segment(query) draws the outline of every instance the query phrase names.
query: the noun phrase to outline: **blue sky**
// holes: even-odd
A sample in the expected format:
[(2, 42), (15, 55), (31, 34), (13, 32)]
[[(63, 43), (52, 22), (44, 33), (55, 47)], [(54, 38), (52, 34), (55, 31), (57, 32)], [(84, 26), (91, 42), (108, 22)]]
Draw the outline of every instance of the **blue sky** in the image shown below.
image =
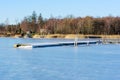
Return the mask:
[(110, 15), (115, 16), (120, 16), (120, 0), (0, 0), (0, 23), (4, 23), (7, 18), (9, 19), (9, 22), (10, 24), (15, 23), (16, 20), (20, 21), (26, 16), (27, 16), (31, 15), (33, 11), (36, 11), (37, 14), (42, 13), (42, 16), (45, 18), (49, 18), (51, 16), (58, 17), (62, 16), (60, 17), (66, 17), (68, 15), (72, 15), (76, 17), (81, 16), (81, 17), (88, 16), (101, 17)]

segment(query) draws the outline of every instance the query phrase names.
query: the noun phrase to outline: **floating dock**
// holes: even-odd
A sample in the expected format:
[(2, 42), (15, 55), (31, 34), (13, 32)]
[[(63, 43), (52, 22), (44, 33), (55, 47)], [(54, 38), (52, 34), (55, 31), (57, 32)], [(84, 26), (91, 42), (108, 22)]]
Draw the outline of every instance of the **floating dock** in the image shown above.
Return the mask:
[(17, 48), (37, 48), (50, 47), (63, 46), (73, 46), (84, 45), (95, 44), (99, 44), (102, 42), (100, 41), (68, 41), (70, 42), (67, 41), (65, 42), (59, 42), (45, 43), (38, 43), (24, 44), (15, 44), (14, 47)]
[(104, 44), (120, 44), (120, 39), (104, 39), (102, 40)]

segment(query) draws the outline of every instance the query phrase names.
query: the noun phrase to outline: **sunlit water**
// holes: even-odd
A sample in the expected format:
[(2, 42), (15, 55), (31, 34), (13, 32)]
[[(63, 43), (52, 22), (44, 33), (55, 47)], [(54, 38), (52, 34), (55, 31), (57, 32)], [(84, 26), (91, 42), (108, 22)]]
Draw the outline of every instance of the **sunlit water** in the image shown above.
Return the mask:
[(120, 80), (120, 44), (94, 45), (85, 46), (87, 45), (75, 47), (71, 46), (51, 47), (43, 48), (25, 49), (21, 49), (13, 48), (13, 45), (16, 43), (33, 43), (44, 42), (61, 41), (65, 41), (62, 39), (26, 39), (4, 38), (0, 38), (0, 80)]

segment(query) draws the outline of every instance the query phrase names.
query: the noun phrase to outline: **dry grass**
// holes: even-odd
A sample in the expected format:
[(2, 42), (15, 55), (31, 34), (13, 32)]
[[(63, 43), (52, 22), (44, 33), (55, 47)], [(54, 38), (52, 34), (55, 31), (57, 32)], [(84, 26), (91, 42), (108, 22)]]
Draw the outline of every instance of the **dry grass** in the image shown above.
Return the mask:
[(48, 34), (50, 35), (46, 35), (45, 38), (65, 38), (65, 35), (61, 34)]
[(102, 35), (101, 34), (102, 38), (114, 39), (116, 39), (120, 38), (120, 35)]
[(79, 35), (73, 34), (49, 34), (51, 35), (46, 35), (45, 38), (62, 38), (69, 39), (73, 39), (77, 36), (78, 38), (82, 38), (91, 37), (89, 36), (94, 37), (99, 37), (103, 38), (116, 39), (120, 38), (120, 35), (87, 35), (77, 34)]
[[(73, 39), (77, 36), (79, 38), (93, 37), (98, 37), (112, 39), (118, 39), (119, 38), (120, 40), (120, 35), (88, 35), (76, 34), (78, 35), (74, 34), (54, 34), (42, 35), (36, 34), (32, 36), (34, 37), (32, 38), (62, 38), (69, 39)], [(19, 35), (15, 35), (14, 37), (16, 38), (21, 36)], [(0, 37), (6, 37), (4, 35), (0, 35)], [(9, 36), (12, 37), (13, 37), (13, 36)]]

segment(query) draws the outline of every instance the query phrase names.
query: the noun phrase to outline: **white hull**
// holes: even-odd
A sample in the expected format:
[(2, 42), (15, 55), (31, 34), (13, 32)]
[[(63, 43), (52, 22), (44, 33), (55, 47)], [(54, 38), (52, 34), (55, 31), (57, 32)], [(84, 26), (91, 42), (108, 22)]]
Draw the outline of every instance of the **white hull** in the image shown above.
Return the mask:
[(23, 48), (27, 49), (28, 48), (32, 48), (32, 46), (20, 46), (17, 48)]

